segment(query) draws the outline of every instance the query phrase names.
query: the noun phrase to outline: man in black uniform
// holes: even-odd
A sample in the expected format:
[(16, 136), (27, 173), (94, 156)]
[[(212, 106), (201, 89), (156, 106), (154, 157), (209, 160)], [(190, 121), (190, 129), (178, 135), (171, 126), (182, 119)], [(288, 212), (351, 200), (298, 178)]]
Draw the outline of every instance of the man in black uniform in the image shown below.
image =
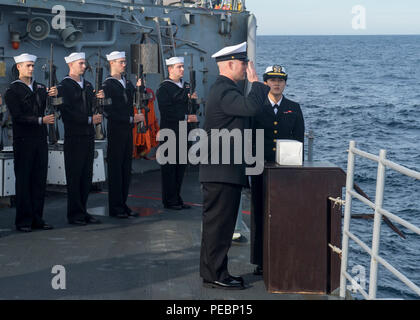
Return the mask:
[[(183, 81), (184, 69), (184, 57), (173, 57), (165, 61), (168, 68), (169, 78), (163, 81), (160, 85), (156, 93), (160, 114), (160, 129), (171, 129), (175, 133), (177, 144), (177, 160), (175, 165), (169, 163), (161, 165), (162, 197), (164, 208), (176, 210), (188, 209), (191, 207), (184, 203), (180, 195), (182, 183), (186, 167), (186, 164), (179, 163), (179, 154), (184, 150), (180, 150), (178, 140), (180, 121), (197, 122), (196, 115), (188, 115), (189, 84)], [(190, 98), (197, 99), (196, 92)]]
[[(283, 96), (283, 92), (286, 86), (287, 74), (284, 67), (276, 65), (267, 68), (263, 77), (265, 82), (270, 88), (270, 92), (266, 97), (263, 105), (262, 112), (257, 115), (253, 118), (253, 129), (264, 129), (264, 160), (274, 162), (276, 155), (276, 143), (277, 139), (287, 139), (296, 140), (304, 143), (304, 121), (301, 109), (298, 103), (292, 101)], [(256, 265), (254, 272), (255, 275), (262, 275), (263, 251), (263, 175), (251, 176), (251, 263)]]
[[(200, 262), (200, 272), (204, 287), (228, 289), (244, 289), (245, 285), (241, 277), (235, 277), (229, 274), (227, 254), (231, 244), (240, 201), (242, 187), (247, 185), (247, 178), (245, 174), (245, 163), (233, 164), (233, 146), (230, 142), (230, 164), (211, 164), (212, 151), (209, 146), (209, 164), (201, 164), (199, 176), (203, 192), (203, 220)], [(258, 81), (253, 62), (247, 63), (246, 42), (238, 45), (224, 48), (212, 56), (218, 64), (220, 75), (211, 88), (206, 105), (206, 114), (204, 127), (209, 137), (212, 129), (240, 130), (243, 137), (243, 130), (249, 126), (249, 117), (254, 116), (259, 110), (264, 102), (263, 98), (268, 94), (269, 88)], [(247, 72), (248, 81), (252, 83), (252, 87), (248, 97), (244, 96), (242, 90), (238, 87), (237, 82), (245, 79), (245, 72)], [(222, 148), (219, 144), (219, 155), (222, 155)]]
[[(61, 82), (58, 87), (59, 96), (63, 98), (63, 102), (60, 106), (65, 131), (64, 148), (64, 155), (68, 197), (67, 204), (67, 216), (69, 224), (84, 225), (88, 223), (100, 223), (100, 220), (88, 214), (86, 209), (88, 197), (92, 184), (94, 153), (94, 125), (102, 121), (102, 116), (99, 114), (92, 115), (92, 104), (95, 97), (93, 86), (87, 81), (83, 77), (86, 67), (85, 53), (81, 52), (70, 54), (65, 60), (69, 67), (69, 74)], [(96, 98), (104, 98), (103, 90), (96, 94)]]
[[(134, 115), (133, 106), (133, 100), (135, 89), (132, 83), (122, 75), (126, 67), (126, 61), (125, 52), (115, 51), (106, 56), (110, 64), (110, 75), (105, 80), (103, 84), (103, 88), (106, 100), (111, 99), (111, 104), (105, 104), (104, 109), (108, 122), (108, 142), (107, 157), (109, 193), (108, 197), (109, 203), (109, 215), (114, 217), (123, 218), (138, 216), (138, 214), (132, 212), (126, 203), (130, 184), (133, 147), (133, 128), (134, 124), (144, 120), (144, 116), (142, 113)], [(139, 79), (136, 86), (141, 86), (141, 79)]]
[(44, 85), (36, 82), (32, 79), (36, 57), (27, 53), (14, 57), (19, 75), (19, 79), (11, 83), (5, 94), (5, 101), (12, 117), (14, 161), (16, 200), (16, 216), (15, 223), (17, 231), (30, 232), (34, 229), (41, 229), (46, 230), (53, 228), (42, 219), (48, 166), (48, 152), (46, 124), (54, 124), (54, 115), (44, 116), (46, 105), (47, 95), (52, 96), (58, 95), (55, 87), (48, 89)]

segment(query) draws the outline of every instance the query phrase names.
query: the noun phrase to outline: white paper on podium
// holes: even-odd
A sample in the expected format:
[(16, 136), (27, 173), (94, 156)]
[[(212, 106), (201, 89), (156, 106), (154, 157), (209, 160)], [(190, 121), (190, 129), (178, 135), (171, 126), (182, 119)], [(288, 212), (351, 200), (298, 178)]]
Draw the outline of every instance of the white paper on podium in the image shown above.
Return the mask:
[(303, 146), (302, 142), (294, 140), (278, 139), (276, 142), (276, 162), (280, 165), (302, 165), (302, 159)]

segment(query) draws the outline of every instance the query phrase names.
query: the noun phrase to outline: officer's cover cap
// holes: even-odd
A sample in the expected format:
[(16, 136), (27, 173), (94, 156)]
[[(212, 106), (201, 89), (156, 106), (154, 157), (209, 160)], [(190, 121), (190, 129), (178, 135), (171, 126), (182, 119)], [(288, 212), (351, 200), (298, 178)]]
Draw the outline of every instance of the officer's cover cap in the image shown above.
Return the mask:
[(217, 63), (218, 62), (222, 61), (235, 60), (248, 61), (247, 54), (247, 42), (243, 42), (243, 43), (232, 46), (225, 47), (212, 55), (212, 58), (215, 58)]
[(266, 70), (263, 76), (264, 81), (266, 81), (271, 78), (280, 78), (286, 80), (287, 80), (288, 75), (285, 68), (279, 65), (274, 65), (266, 68)]

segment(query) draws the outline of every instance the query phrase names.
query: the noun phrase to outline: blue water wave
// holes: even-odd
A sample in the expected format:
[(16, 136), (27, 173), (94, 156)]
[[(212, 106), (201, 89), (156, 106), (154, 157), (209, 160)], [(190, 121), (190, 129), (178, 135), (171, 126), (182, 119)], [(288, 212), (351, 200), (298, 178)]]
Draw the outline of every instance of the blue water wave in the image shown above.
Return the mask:
[[(313, 130), (315, 135), (314, 148), (314, 159), (319, 160), (327, 160), (346, 170), (347, 154), (349, 140), (356, 140), (358, 147), (368, 152), (379, 155), (379, 149), (386, 149), (388, 159), (414, 170), (420, 171), (420, 95), (419, 91), (420, 77), (420, 36), (258, 36), (257, 41), (257, 71), (261, 78), (266, 67), (275, 64), (285, 65), (289, 75), (285, 95), (291, 99), (300, 103), (304, 114), (306, 131)], [(406, 276), (420, 285), (420, 236), (400, 226), (407, 238), (403, 240), (386, 226), (382, 226), (380, 254), (387, 258), (391, 264), (402, 268)], [(420, 182), (387, 170), (384, 206), (392, 212), (400, 215), (415, 225), (420, 226)], [(377, 297), (385, 297), (412, 299), (420, 298), (387, 271), (381, 270)], [(377, 164), (357, 157), (355, 180), (374, 201), (377, 169)], [(353, 220), (351, 229), (370, 245), (371, 241), (372, 220)], [(357, 264), (364, 265), (369, 273), (369, 258), (353, 242), (349, 259), (349, 266)], [(355, 201), (355, 208), (361, 212), (372, 212)]]

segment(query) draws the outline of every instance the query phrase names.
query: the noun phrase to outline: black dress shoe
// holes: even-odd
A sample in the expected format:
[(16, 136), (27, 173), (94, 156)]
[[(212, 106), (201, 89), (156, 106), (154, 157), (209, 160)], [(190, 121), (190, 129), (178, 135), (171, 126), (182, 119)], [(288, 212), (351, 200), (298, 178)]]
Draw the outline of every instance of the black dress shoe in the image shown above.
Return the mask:
[(136, 212), (130, 211), (125, 213), (128, 215), (126, 216), (131, 217), (139, 217), (139, 214)]
[(262, 266), (257, 265), (254, 270), (253, 274), (256, 275), (263, 275), (263, 270)]
[(124, 219), (128, 218), (128, 215), (125, 213), (119, 213), (113, 216), (116, 217), (120, 219)]
[(101, 222), (102, 221), (90, 215), (85, 219), (85, 220), (87, 224), (100, 224)]
[(191, 209), (191, 206), (187, 204), (184, 204), (180, 205), (182, 209)]
[(34, 229), (45, 230), (49, 230), (53, 229), (53, 226), (50, 225), (46, 223), (42, 224), (44, 225), (33, 225), (32, 228)]
[(164, 205), (165, 210), (166, 209), (175, 210), (181, 210), (183, 209), (181, 205)]
[(229, 278), (230, 278), (237, 281), (242, 282), (240, 283), (244, 284), (244, 279), (242, 277), (238, 276), (234, 276), (229, 274)]
[(87, 224), (85, 220), (81, 219), (78, 219), (74, 220), (70, 220), (68, 221), (70, 225), (71, 224), (81, 226), (83, 226)]
[(16, 230), (22, 232), (27, 232), (25, 233), (30, 232), (32, 231), (32, 228), (30, 227), (16, 227)]
[(139, 217), (139, 214), (137, 212), (133, 212), (129, 207), (125, 205), (125, 210), (124, 208), (125, 215), (126, 213), (128, 217)]
[(239, 281), (236, 280), (230, 277), (229, 277), (223, 281), (213, 281), (203, 280), (203, 286), (207, 288), (217, 288), (227, 290), (242, 290), (246, 288), (243, 282)]

